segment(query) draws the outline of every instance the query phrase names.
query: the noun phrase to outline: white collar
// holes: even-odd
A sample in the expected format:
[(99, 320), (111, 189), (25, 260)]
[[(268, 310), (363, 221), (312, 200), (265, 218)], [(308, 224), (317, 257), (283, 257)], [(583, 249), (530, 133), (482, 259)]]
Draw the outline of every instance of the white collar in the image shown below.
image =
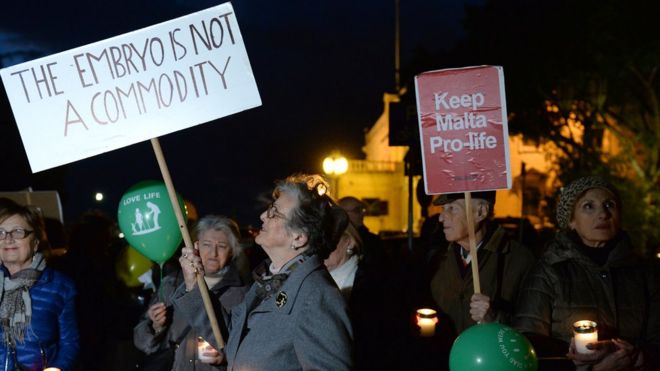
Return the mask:
[(341, 265), (332, 270), (330, 273), (333, 279), (342, 292), (342, 293), (346, 299), (350, 296), (354, 281), (356, 272), (358, 267), (358, 262), (359, 260), (357, 255), (353, 255), (350, 259), (345, 262)]
[[(459, 245), (460, 249), (459, 252), (459, 256), (460, 254), (461, 258), (466, 265), (470, 263), (472, 259), (472, 256), (469, 251), (464, 250), (464, 248), (463, 247)], [(479, 248), (482, 246), (484, 241), (483, 240), (478, 243), (475, 251), (478, 252)], [(464, 251), (467, 252), (467, 257), (464, 257), (463, 254)]]

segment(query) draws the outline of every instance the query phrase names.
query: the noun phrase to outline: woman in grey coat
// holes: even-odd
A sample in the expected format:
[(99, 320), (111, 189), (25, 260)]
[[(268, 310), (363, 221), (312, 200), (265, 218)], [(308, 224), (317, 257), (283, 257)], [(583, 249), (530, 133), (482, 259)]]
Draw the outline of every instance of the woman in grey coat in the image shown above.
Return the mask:
[[(148, 309), (140, 323), (134, 329), (134, 342), (137, 348), (149, 355), (169, 349), (174, 352), (174, 361), (171, 370), (212, 370), (225, 369), (223, 358), (217, 350), (211, 348), (201, 360), (197, 353), (199, 337), (208, 340), (208, 333), (199, 329), (210, 326), (208, 318), (203, 308), (195, 313), (184, 313), (175, 307), (172, 298), (179, 292), (186, 292), (184, 272), (177, 272), (164, 278), (158, 294), (154, 296)], [(247, 290), (234, 263), (235, 258), (241, 253), (239, 229), (235, 221), (223, 216), (208, 215), (199, 220), (193, 233), (197, 236), (195, 246), (201, 265), (200, 271), (204, 272), (204, 277), (209, 289), (210, 296), (215, 300), (214, 305), (221, 304), (222, 308), (227, 311), (242, 301)], [(190, 296), (200, 296), (199, 290), (192, 290)], [(219, 307), (216, 311), (217, 315), (222, 315)]]
[[(324, 265), (323, 261), (335, 247), (348, 222), (347, 214), (327, 195), (327, 184), (319, 175), (295, 175), (277, 183), (273, 193), (274, 201), (260, 216), (263, 223), (255, 242), (263, 248), (269, 258), (253, 272), (255, 282), (247, 293), (243, 303), (233, 308), (225, 351), (229, 370), (346, 370), (352, 369), (352, 331), (345, 302)], [(191, 249), (184, 249), (184, 256), (181, 260), (182, 270), (191, 272), (193, 268), (199, 269), (199, 258), (193, 254)], [(189, 313), (193, 313), (202, 307), (201, 301), (188, 300), (185, 295), (175, 300)]]

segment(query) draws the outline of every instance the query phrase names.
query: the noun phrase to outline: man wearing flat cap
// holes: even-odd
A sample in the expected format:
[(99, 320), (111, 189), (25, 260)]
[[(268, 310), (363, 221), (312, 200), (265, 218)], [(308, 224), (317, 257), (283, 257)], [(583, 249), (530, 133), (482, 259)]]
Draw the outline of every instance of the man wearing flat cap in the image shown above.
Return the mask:
[(434, 264), (436, 268), (431, 280), (431, 293), (434, 300), (448, 320), (456, 335), (478, 322), (497, 322), (509, 324), (513, 313), (513, 307), (522, 281), (536, 259), (529, 249), (510, 239), (503, 228), (493, 221), (493, 211), (496, 191), (471, 192), (472, 206), (481, 289), (481, 294), (474, 294), (471, 263), (470, 248), (464, 193), (443, 194), (432, 203), (442, 205), (443, 209), (439, 216), (449, 247), (438, 256)]

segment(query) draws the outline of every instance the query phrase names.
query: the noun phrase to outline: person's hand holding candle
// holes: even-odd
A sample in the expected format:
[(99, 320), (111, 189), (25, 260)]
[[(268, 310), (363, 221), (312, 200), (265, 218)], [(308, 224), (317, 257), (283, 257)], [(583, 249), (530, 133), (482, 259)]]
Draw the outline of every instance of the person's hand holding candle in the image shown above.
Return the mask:
[(203, 338), (199, 337), (198, 340), (198, 358), (200, 362), (210, 364), (217, 365), (221, 364), (224, 359), (224, 353), (218, 351), (214, 348), (207, 342)]
[(576, 342), (576, 338), (572, 338), (567, 356), (567, 358), (571, 359), (576, 366), (587, 365), (593, 365), (598, 363), (610, 353), (612, 348), (612, 342), (608, 340), (589, 342), (586, 346), (587, 353), (579, 351)]
[(591, 352), (587, 354), (576, 352), (575, 339), (572, 339), (567, 356), (576, 366), (591, 365), (591, 371), (597, 371), (630, 369), (632, 367), (641, 367), (644, 361), (642, 353), (637, 351), (631, 344), (621, 339), (603, 340), (590, 343), (586, 346)]

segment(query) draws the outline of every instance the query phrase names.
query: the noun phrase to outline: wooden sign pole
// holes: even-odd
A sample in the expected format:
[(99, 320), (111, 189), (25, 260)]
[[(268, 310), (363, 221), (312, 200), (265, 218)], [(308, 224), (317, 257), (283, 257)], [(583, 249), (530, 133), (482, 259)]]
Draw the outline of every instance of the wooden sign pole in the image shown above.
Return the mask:
[[(193, 243), (176, 196), (176, 192), (159, 142), (158, 138), (152, 138), (151, 141), (155, 155), (156, 155), (161, 172), (168, 191), (169, 196), (182, 234), (185, 246), (193, 248)], [(199, 289), (212, 329), (216, 341), (221, 349), (225, 346), (211, 301), (206, 283), (202, 275), (198, 273), (196, 276)]]
[(471, 196), (471, 192), (464, 192), (465, 198), (465, 207), (467, 219), (469, 239), (472, 271), (474, 293), (480, 293), (480, 282), (478, 261), (477, 254), (474, 219), (472, 211)]

